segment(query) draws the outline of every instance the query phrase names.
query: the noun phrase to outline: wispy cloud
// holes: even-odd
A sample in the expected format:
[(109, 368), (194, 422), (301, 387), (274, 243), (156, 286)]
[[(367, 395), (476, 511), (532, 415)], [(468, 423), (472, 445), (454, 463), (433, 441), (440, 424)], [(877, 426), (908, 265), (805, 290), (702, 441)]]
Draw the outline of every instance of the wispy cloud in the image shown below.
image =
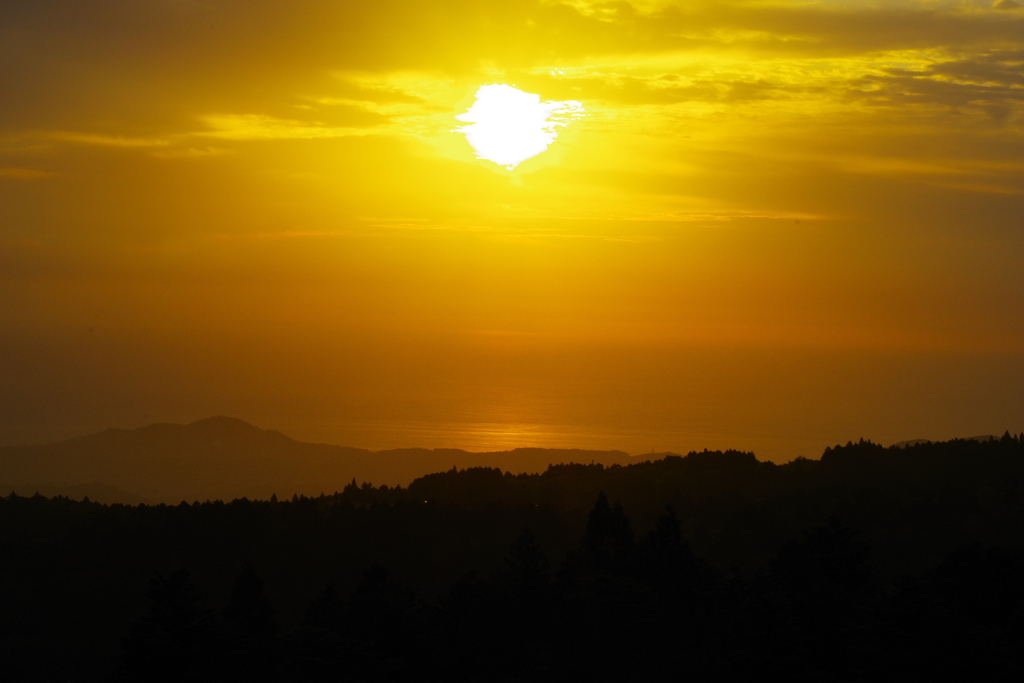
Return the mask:
[(282, 119), (264, 115), (252, 114), (222, 115), (203, 116), (202, 121), (211, 129), (196, 134), (206, 136), (234, 140), (260, 140), (313, 139), (332, 138), (364, 134), (366, 129), (358, 127), (332, 127), (303, 121)]
[(173, 144), (171, 140), (166, 138), (148, 138), (66, 131), (43, 132), (42, 136), (53, 140), (88, 145), (128, 148), (164, 147)]

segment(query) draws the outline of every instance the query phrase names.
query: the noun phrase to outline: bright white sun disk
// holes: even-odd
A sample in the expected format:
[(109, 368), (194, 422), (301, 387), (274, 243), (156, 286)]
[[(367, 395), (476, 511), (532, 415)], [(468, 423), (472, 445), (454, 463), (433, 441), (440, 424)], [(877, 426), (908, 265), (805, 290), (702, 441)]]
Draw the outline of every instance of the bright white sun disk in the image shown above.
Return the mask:
[(481, 85), (476, 94), (476, 101), (467, 112), (454, 118), (470, 124), (454, 131), (463, 133), (480, 158), (490, 160), (511, 170), (524, 161), (545, 151), (557, 136), (556, 127), (564, 126), (585, 115), (583, 105), (576, 101), (541, 101), (539, 95), (524, 92), (508, 85)]

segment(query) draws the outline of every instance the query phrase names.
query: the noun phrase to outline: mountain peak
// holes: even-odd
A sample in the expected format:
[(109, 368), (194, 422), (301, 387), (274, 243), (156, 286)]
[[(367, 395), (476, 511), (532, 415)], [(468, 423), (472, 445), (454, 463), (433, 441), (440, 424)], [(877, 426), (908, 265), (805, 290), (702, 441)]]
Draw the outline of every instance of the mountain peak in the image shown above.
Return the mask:
[(264, 430), (241, 419), (219, 415), (192, 422), (182, 427), (184, 433), (203, 440), (211, 440), (218, 442), (222, 440), (231, 441), (289, 441), (293, 439), (275, 430)]
[(192, 430), (215, 431), (246, 432), (261, 432), (264, 431), (241, 419), (221, 415), (201, 419), (187, 424), (186, 428)]

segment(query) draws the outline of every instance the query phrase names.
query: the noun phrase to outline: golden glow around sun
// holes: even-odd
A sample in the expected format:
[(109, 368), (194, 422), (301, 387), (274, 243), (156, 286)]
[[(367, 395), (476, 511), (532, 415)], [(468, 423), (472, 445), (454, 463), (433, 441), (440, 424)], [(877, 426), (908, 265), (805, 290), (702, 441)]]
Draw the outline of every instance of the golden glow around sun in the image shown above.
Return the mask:
[(470, 124), (457, 129), (456, 132), (463, 133), (480, 158), (488, 160), (512, 170), (524, 161), (545, 152), (557, 136), (556, 127), (564, 126), (585, 115), (582, 103), (575, 101), (541, 101), (540, 95), (524, 92), (512, 86), (502, 84), (482, 85), (478, 90), (473, 106), (455, 118)]

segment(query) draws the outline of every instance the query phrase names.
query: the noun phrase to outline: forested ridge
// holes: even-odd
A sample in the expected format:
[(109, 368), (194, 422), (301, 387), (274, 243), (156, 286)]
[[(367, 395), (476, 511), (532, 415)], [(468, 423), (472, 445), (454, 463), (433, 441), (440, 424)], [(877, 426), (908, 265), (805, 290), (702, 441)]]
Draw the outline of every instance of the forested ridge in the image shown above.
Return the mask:
[(962, 440), (889, 449), (864, 441), (828, 449), (821, 458), (774, 465), (737, 451), (693, 453), (624, 466), (556, 464), (543, 473), (513, 475), (482, 467), (429, 474), (402, 488), (355, 482), (331, 496), (147, 506), (106, 505), (38, 496), (0, 498), (0, 630), (11, 680), (293, 680), (297, 681), (530, 680), (893, 680), (952, 674), (974, 679), (1017, 678), (1024, 670), (1019, 644), (1024, 636), (1024, 439), (1008, 435), (992, 441)]

